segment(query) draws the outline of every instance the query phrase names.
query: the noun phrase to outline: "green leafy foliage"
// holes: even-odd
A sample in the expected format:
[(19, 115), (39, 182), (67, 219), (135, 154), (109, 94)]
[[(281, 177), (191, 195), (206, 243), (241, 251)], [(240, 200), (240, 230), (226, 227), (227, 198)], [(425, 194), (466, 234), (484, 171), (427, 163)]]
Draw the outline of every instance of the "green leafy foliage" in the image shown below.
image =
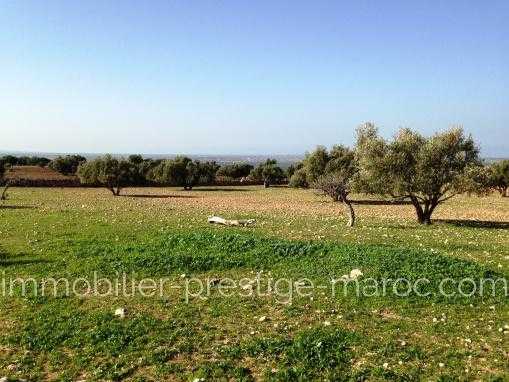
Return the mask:
[(263, 181), (265, 187), (268, 187), (273, 184), (281, 181), (285, 178), (285, 174), (281, 167), (277, 166), (277, 161), (274, 159), (267, 159), (266, 161), (261, 163), (252, 170), (250, 174), (251, 178), (257, 181)]
[(0, 158), (0, 164), (8, 165), (13, 166), (39, 166), (44, 167), (50, 163), (50, 159), (43, 157), (34, 156), (28, 157), (30, 156), (24, 156), (18, 157), (11, 155), (6, 155)]
[(298, 168), (293, 173), (288, 184), (292, 187), (299, 187), (306, 188), (312, 185), (325, 175), (334, 173), (345, 179), (351, 179), (356, 171), (355, 157), (353, 151), (345, 146), (335, 145), (329, 152), (324, 146), (318, 146), (312, 153), (308, 153)]
[(233, 164), (229, 164), (221, 166), (217, 171), (216, 175), (219, 177), (223, 177), (235, 179), (246, 177), (250, 174), (253, 169), (253, 166), (247, 163), (235, 163)]
[(415, 208), (419, 223), (430, 224), (432, 214), (438, 204), (458, 194), (466, 192), (478, 192), (484, 188), (486, 184), (475, 182), (478, 171), (482, 169), (478, 148), (471, 136), (467, 138), (461, 128), (455, 128), (427, 137), (407, 128), (401, 129), (391, 142), (380, 137), (374, 124), (368, 123), (359, 127), (357, 131), (357, 139), (356, 154), (360, 170), (360, 176), (358, 180), (358, 189), (364, 192), (410, 200)]
[(195, 186), (201, 184), (210, 184), (214, 182), (215, 176), (219, 166), (214, 162), (202, 162), (197, 160), (193, 160), (187, 157), (181, 156), (177, 156), (176, 158), (169, 160), (165, 160), (152, 169), (150, 173), (150, 178), (159, 184), (163, 185), (184, 187), (184, 189), (189, 190)]
[(135, 166), (130, 162), (123, 159), (118, 159), (114, 158), (110, 155), (106, 155), (84, 163), (79, 166), (77, 172), (81, 182), (87, 185), (102, 185), (111, 191), (114, 196), (119, 196), (122, 188), (133, 184), (133, 178), (135, 174)]
[(509, 196), (507, 191), (509, 187), (509, 160), (504, 160), (502, 161), (496, 162), (490, 166), (490, 171), (489, 186), (498, 191), (504, 197)]
[(329, 380), (347, 380), (350, 375), (352, 354), (351, 348), (357, 341), (359, 337), (355, 333), (335, 328), (314, 327), (297, 333), (293, 338), (278, 337), (268, 338), (260, 338), (247, 343), (236, 349), (226, 349), (225, 353), (238, 358), (249, 357), (257, 357), (274, 360), (276, 367), (266, 371), (265, 375), (267, 380), (282, 381)]
[(68, 155), (64, 156), (59, 156), (51, 161), (48, 166), (52, 169), (56, 171), (65, 175), (69, 175), (76, 174), (78, 168), (80, 164), (86, 162), (86, 158), (80, 155)]

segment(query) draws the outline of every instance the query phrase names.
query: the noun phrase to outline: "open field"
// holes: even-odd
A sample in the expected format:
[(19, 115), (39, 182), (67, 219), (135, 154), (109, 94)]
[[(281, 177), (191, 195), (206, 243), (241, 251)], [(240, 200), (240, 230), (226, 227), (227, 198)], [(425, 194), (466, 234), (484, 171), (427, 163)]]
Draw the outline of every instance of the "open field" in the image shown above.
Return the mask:
[[(509, 198), (461, 196), (437, 208), (432, 226), (417, 226), (412, 205), (375, 204), (363, 195), (356, 196), (357, 226), (346, 228), (342, 207), (311, 191), (274, 187), (201, 187), (188, 193), (172, 188), (133, 188), (124, 190), (125, 196), (115, 198), (105, 189), (12, 188), (9, 199), (0, 206), (0, 270), (4, 281), (0, 303), (0, 376), (38, 380), (252, 380), (509, 380), (509, 357), (509, 305), (506, 294), (443, 297), (437, 293), (438, 283), (445, 278), (457, 279), (509, 278)], [(33, 278), (39, 289), (43, 278), (91, 279), (95, 276), (112, 280), (126, 274), (129, 281), (145, 279), (169, 279), (155, 297), (122, 295), (98, 296), (80, 289), (82, 296), (34, 296), (35, 287), (30, 283), (24, 295), (19, 282), (8, 295), (10, 278)], [(354, 269), (361, 269), (364, 278), (417, 280), (426, 277), (429, 296), (363, 295), (332, 293), (331, 281)], [(256, 226), (247, 228), (211, 226), (206, 221), (211, 214), (231, 218), (256, 218)], [(227, 297), (221, 288), (227, 280), (247, 280), (239, 289), (233, 288)], [(245, 285), (260, 285), (263, 293), (247, 296)], [(311, 285), (320, 286), (298, 296), (294, 286)], [(291, 281), (273, 287), (272, 292), (266, 291), (269, 279)], [(119, 306), (128, 309), (124, 319), (113, 315)]]
[(44, 181), (65, 180), (74, 179), (74, 176), (69, 176), (63, 175), (55, 171), (48, 167), (34, 166), (13, 166), (6, 174), (6, 180), (15, 179), (42, 180)]

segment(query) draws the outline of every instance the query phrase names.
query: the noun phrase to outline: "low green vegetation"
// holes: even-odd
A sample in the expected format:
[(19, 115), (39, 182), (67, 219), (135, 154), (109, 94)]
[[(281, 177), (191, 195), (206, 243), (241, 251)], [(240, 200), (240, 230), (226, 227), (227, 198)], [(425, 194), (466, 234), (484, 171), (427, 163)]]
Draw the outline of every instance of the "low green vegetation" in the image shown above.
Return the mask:
[[(3, 280), (34, 278), (24, 290), (18, 281), (0, 297), (0, 376), (33, 380), (264, 380), (284, 381), (316, 380), (503, 380), (507, 375), (509, 305), (501, 283), (492, 294), (461, 296), (454, 281), (445, 285), (446, 296), (436, 292), (443, 278), (455, 280), (507, 279), (509, 275), (509, 207), (507, 198), (458, 196), (437, 208), (435, 225), (425, 227), (414, 222), (413, 205), (364, 204), (369, 198), (354, 193), (349, 197), (360, 213), (354, 229), (346, 227), (343, 215), (329, 199), (308, 190), (254, 187), (195, 188), (192, 193), (173, 188), (125, 188), (121, 197), (111, 198), (104, 189), (43, 189), (15, 188), (0, 209), (0, 266)], [(123, 280), (125, 274), (129, 293), (102, 295), (108, 290), (104, 283), (96, 294), (78, 283), (77, 294), (67, 294), (62, 283), (55, 294), (40, 294), (42, 282), (51, 278)], [(378, 281), (402, 278), (412, 283), (424, 277), (429, 281), (418, 289), (427, 296), (404, 295), (405, 285), (388, 284), (386, 293), (369, 289), (368, 279)], [(253, 228), (209, 226), (206, 219), (210, 214), (233, 218), (256, 218)], [(128, 288), (144, 278), (163, 280), (162, 293), (144, 296)], [(359, 270), (360, 295), (354, 282), (345, 287), (336, 281), (353, 270)], [(315, 285), (310, 294), (298, 294), (295, 289)], [(473, 292), (473, 284), (465, 283), (462, 290), (468, 294)], [(119, 308), (125, 309), (125, 317), (115, 314)], [(232, 287), (225, 297), (224, 286)]]

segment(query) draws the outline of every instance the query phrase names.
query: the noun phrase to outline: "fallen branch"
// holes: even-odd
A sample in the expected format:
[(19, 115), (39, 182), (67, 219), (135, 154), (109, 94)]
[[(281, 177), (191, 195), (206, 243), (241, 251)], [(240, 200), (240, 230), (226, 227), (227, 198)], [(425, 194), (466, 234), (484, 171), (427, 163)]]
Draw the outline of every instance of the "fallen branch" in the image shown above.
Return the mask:
[(242, 227), (249, 226), (255, 224), (255, 220), (253, 219), (241, 220), (228, 220), (221, 217), (215, 216), (213, 216), (208, 218), (208, 222), (213, 224), (217, 224), (229, 226), (244, 226)]

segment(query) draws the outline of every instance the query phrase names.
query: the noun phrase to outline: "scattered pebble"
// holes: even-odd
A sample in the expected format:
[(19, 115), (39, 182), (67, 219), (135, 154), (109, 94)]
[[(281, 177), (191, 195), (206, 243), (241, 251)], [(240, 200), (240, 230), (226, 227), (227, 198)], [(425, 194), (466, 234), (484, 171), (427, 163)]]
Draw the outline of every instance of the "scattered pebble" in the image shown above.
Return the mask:
[(120, 307), (115, 310), (114, 315), (122, 319), (126, 317), (127, 313), (127, 309)]

